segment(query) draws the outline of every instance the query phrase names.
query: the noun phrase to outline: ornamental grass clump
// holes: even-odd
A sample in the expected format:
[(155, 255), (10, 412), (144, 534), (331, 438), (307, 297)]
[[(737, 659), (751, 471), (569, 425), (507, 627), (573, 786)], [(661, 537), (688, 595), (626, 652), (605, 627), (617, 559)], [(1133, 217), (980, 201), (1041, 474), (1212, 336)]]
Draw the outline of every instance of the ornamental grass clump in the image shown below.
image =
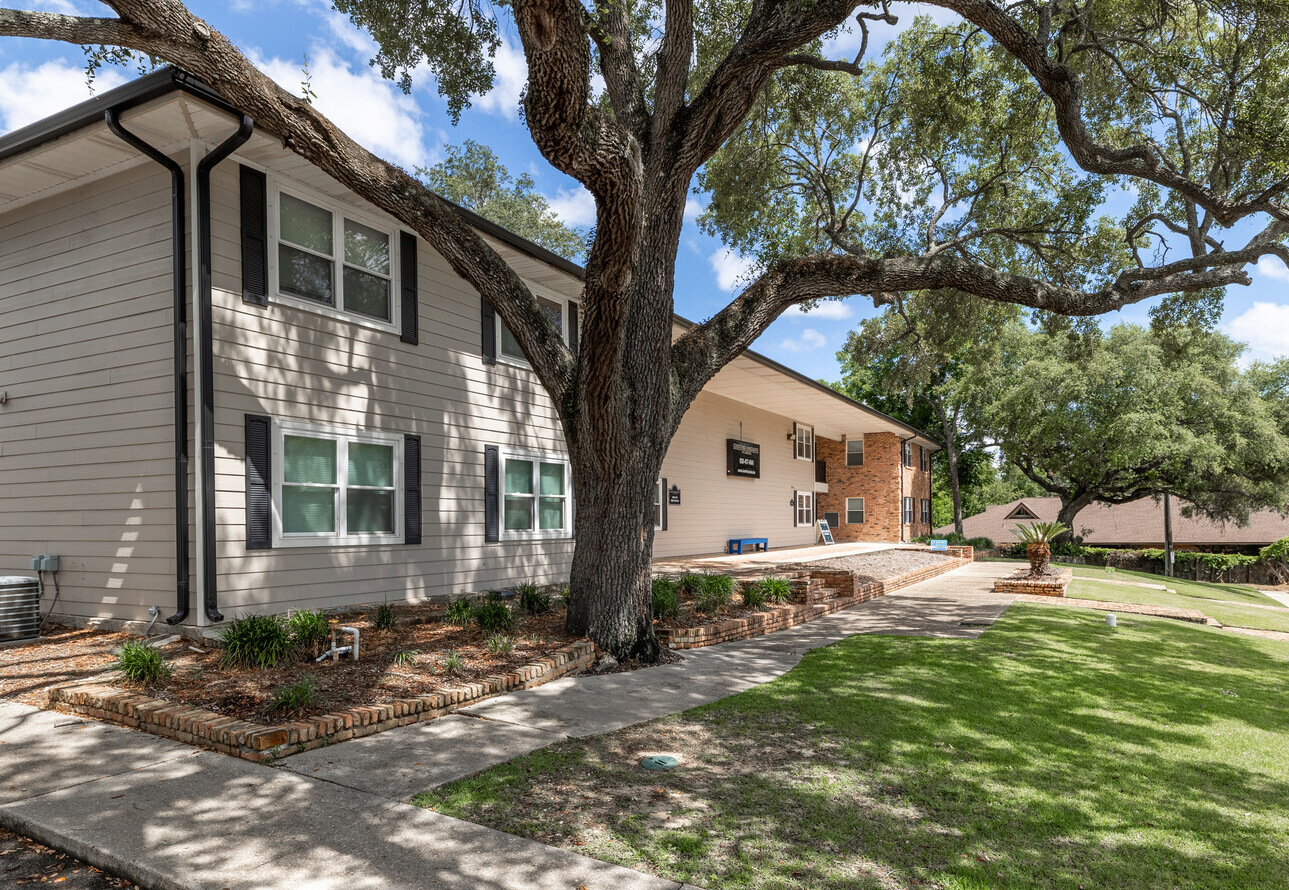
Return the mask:
[(775, 576), (770, 576), (763, 579), (761, 583), (761, 591), (766, 601), (776, 604), (783, 604), (790, 600), (792, 592), (791, 582), (787, 579)]
[(513, 654), (515, 648), (514, 641), (507, 635), (498, 633), (492, 635), (486, 640), (485, 647), (490, 654), (496, 656), (508, 656)]
[(662, 620), (679, 617), (680, 607), (680, 599), (676, 583), (669, 578), (653, 578), (652, 585), (652, 612), (654, 618)]
[(395, 611), (387, 604), (382, 604), (377, 609), (375, 613), (373, 622), (376, 630), (389, 630), (394, 628), (397, 623), (397, 619)]
[(762, 581), (756, 581), (746, 581), (742, 582), (740, 591), (744, 607), (753, 610), (762, 610), (767, 603)]
[(159, 651), (143, 642), (130, 640), (125, 643), (117, 659), (117, 668), (132, 682), (152, 684), (169, 677), (170, 672)]
[(440, 662), (440, 666), (444, 673), (454, 676), (464, 673), (467, 667), (467, 662), (465, 658), (454, 649), (449, 649)]
[(270, 668), (289, 661), (294, 657), (296, 651), (284, 622), (277, 615), (249, 614), (233, 620), (221, 636), (224, 648), (222, 663), (226, 666), (238, 666), (252, 668)]
[(464, 629), (472, 619), (474, 612), (473, 604), (468, 598), (462, 597), (452, 602), (447, 608), (445, 619), (447, 623)]
[(328, 703), (326, 698), (318, 691), (314, 676), (306, 676), (299, 681), (279, 687), (274, 691), (268, 706), (269, 712), (279, 715), (297, 715), (313, 709), (325, 707)]
[(528, 582), (515, 587), (518, 594), (520, 608), (530, 615), (535, 616), (549, 612), (552, 608), (550, 595), (542, 592), (536, 583)]
[(286, 617), (284, 624), (289, 640), (294, 647), (306, 654), (317, 655), (326, 647), (330, 633), (330, 624), (326, 616), (320, 611), (303, 610), (291, 613)]
[(699, 596), (703, 589), (705, 575), (691, 573), (687, 573), (680, 578), (676, 583), (676, 588), (679, 594), (691, 597), (695, 597)]
[(473, 620), (484, 633), (494, 633), (512, 630), (514, 623), (514, 617), (507, 604), (498, 600), (490, 600), (476, 606), (473, 611)]
[(1025, 546), (1026, 552), (1030, 565), (1030, 574), (1037, 577), (1048, 574), (1050, 565), (1052, 541), (1070, 529), (1058, 520), (1051, 522), (1035, 522), (1028, 525), (1018, 525), (1012, 531)]
[(714, 615), (727, 609), (731, 602), (734, 585), (734, 580), (732, 576), (715, 574), (703, 576), (701, 589), (696, 598), (695, 605), (696, 611), (710, 615)]

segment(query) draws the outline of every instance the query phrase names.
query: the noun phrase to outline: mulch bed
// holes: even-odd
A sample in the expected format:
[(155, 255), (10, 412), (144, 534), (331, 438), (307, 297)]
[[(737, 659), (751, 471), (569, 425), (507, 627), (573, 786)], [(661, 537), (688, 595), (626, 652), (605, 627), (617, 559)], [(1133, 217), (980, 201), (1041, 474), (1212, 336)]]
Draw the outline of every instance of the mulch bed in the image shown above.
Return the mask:
[[(382, 704), (427, 694), (519, 668), (578, 640), (565, 631), (562, 609), (535, 616), (515, 614), (515, 626), (509, 634), (515, 648), (510, 655), (494, 655), (486, 649), (487, 635), (474, 626), (463, 629), (436, 619), (439, 613), (423, 607), (396, 607), (399, 624), (390, 630), (376, 630), (373, 611), (337, 615), (339, 624), (358, 627), (361, 631), (360, 658), (356, 663), (346, 656), (316, 664), (311, 657), (264, 670), (221, 665), (222, 648), (184, 638), (159, 648), (172, 676), (153, 686), (134, 685), (115, 672), (115, 650), (135, 636), (61, 627), (46, 627), (46, 635), (36, 644), (8, 649), (0, 657), (0, 695), (45, 708), (48, 688), (95, 677), (112, 685), (253, 722), (268, 722), (323, 714), (348, 707)], [(273, 714), (268, 707), (276, 689), (312, 677), (322, 699), (315, 707), (289, 714)], [(463, 669), (449, 671), (442, 662), (449, 651), (454, 651), (466, 661)], [(398, 653), (407, 653), (404, 664), (394, 662)]]
[(0, 828), (0, 885), (7, 887), (46, 884), (54, 884), (76, 890), (118, 890), (138, 887), (127, 880), (113, 877), (76, 859), (6, 830)]

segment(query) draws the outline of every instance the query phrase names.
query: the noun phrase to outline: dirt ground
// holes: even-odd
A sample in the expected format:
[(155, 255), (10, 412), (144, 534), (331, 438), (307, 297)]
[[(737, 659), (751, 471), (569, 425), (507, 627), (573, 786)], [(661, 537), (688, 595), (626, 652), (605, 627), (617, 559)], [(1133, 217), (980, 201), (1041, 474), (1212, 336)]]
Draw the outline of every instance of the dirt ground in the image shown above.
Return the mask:
[(46, 884), (54, 884), (75, 890), (116, 890), (138, 887), (129, 881), (113, 877), (78, 860), (8, 831), (0, 828), (0, 886), (7, 887)]

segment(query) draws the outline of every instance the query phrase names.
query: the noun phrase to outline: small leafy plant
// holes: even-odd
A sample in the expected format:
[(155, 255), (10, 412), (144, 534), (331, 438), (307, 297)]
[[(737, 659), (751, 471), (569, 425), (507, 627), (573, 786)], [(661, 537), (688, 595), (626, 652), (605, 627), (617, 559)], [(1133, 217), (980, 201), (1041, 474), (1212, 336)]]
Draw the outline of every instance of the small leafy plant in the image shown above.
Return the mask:
[(296, 652), (283, 621), (277, 615), (249, 614), (233, 620), (221, 636), (224, 647), (222, 664), (254, 668), (268, 668), (290, 661)]
[(653, 578), (652, 585), (652, 610), (654, 618), (659, 619), (675, 618), (679, 616), (680, 604), (680, 599), (676, 583), (669, 578)]
[(536, 584), (529, 582), (516, 586), (519, 597), (520, 607), (529, 614), (535, 616), (551, 610), (551, 599), (550, 595), (542, 592)]
[(421, 650), (417, 649), (401, 650), (395, 653), (392, 660), (395, 665), (401, 666), (405, 666), (414, 662), (421, 654)]
[(561, 607), (567, 610), (572, 600), (572, 594), (571, 587), (566, 584), (556, 590), (555, 597)]
[(453, 676), (458, 675), (464, 672), (467, 666), (466, 659), (454, 649), (450, 649), (441, 660), (440, 665), (442, 670), (446, 673)]
[(380, 605), (376, 611), (373, 619), (375, 628), (379, 630), (388, 630), (392, 629), (396, 626), (397, 620), (394, 610), (386, 603)]
[(761, 580), (741, 582), (740, 591), (744, 607), (753, 610), (762, 610), (766, 604), (766, 599)]
[(761, 591), (765, 601), (777, 604), (783, 604), (790, 600), (792, 592), (791, 582), (787, 579), (775, 576), (769, 576), (761, 580)]
[(296, 682), (281, 686), (274, 691), (269, 703), (269, 711), (275, 714), (299, 714), (313, 708), (325, 706), (327, 702), (326, 698), (317, 690), (315, 677), (307, 676)]
[(703, 576), (701, 588), (696, 597), (695, 606), (696, 610), (705, 614), (714, 615), (728, 608), (732, 599), (734, 580), (730, 575), (714, 574)]
[(327, 617), (320, 611), (303, 610), (289, 614), (283, 622), (291, 644), (302, 652), (316, 654), (320, 652), (329, 639), (330, 627)]
[(497, 633), (511, 630), (514, 623), (514, 617), (506, 603), (499, 601), (487, 601), (476, 606), (473, 611), (474, 621), (484, 633)]
[(680, 578), (676, 583), (677, 591), (681, 594), (696, 598), (702, 592), (704, 583), (704, 575), (692, 573), (687, 573)]
[(143, 642), (130, 640), (125, 643), (117, 659), (117, 666), (131, 682), (151, 684), (169, 677), (170, 672), (159, 651)]
[(515, 648), (513, 640), (509, 636), (498, 633), (487, 638), (485, 645), (488, 652), (495, 656), (508, 656), (513, 654)]
[(474, 610), (473, 605), (469, 599), (462, 597), (452, 602), (446, 612), (446, 619), (448, 623), (464, 629), (472, 619)]

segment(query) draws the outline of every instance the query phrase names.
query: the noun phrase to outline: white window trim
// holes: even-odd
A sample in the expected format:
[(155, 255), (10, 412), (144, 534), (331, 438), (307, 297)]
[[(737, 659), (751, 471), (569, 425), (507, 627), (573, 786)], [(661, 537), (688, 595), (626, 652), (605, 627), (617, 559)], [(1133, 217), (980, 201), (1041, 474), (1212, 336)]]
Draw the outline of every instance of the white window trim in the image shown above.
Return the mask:
[[(794, 517), (794, 527), (809, 527), (815, 525), (816, 507), (814, 500), (814, 492), (810, 491), (795, 491), (795, 497), (796, 501)], [(810, 499), (810, 517), (808, 521), (801, 521), (802, 509), (802, 497)]]
[[(573, 535), (574, 492), (572, 487), (571, 466), (567, 455), (563, 454), (500, 447), (498, 451), (499, 461), (498, 495), (499, 499), (498, 514), (499, 537), (501, 541), (560, 539), (571, 539)], [(505, 469), (507, 459), (529, 460), (534, 462), (534, 507), (533, 518), (534, 528), (530, 530), (509, 530), (505, 528)], [(539, 523), (537, 508), (539, 477), (538, 463), (559, 464), (564, 468), (565, 491), (564, 498), (564, 529), (543, 530), (536, 528)]]
[[(537, 287), (529, 283), (529, 288), (535, 296), (560, 304), (561, 311), (561, 334), (565, 344), (569, 344), (570, 305), (578, 305), (580, 311), (580, 302), (545, 289)], [(502, 331), (504, 324), (499, 314), (494, 313), (494, 332), (496, 348), (496, 358), (498, 362), (522, 368), (531, 368), (531, 363), (525, 358), (511, 356), (504, 351), (502, 339)], [(579, 313), (579, 338), (581, 334), (581, 318)]]
[[(399, 544), (404, 541), (404, 490), (405, 440), (403, 435), (370, 430), (290, 420), (273, 419), (272, 424), (272, 518), (274, 547), (330, 547), (364, 545)], [(287, 434), (335, 440), (345, 444), (337, 449), (337, 470), (343, 482), (338, 482), (336, 501), (336, 518), (338, 530), (347, 519), (347, 445), (348, 441), (393, 446), (395, 450), (394, 485), (394, 532), (343, 534), (338, 531), (334, 533), (284, 533), (282, 518), (282, 490), (284, 479), (284, 438)]]
[(662, 519), (665, 507), (665, 503), (663, 499), (667, 497), (667, 493), (662, 486), (662, 477), (658, 477), (655, 486), (655, 493), (657, 500), (656, 504), (657, 508), (656, 515), (656, 521), (654, 527), (655, 532), (663, 530), (663, 524)]
[[(864, 497), (849, 497), (844, 500), (843, 516), (845, 517), (845, 524), (864, 524), (866, 520), (866, 503)], [(860, 502), (859, 512), (862, 518), (859, 522), (851, 522), (850, 517), (851, 512), (850, 502), (855, 501)]]
[(931, 508), (930, 499), (923, 498), (920, 505), (921, 509), (920, 516), (920, 522), (923, 524), (929, 524), (931, 520)]
[[(793, 441), (794, 439), (794, 457), (798, 460), (814, 462), (816, 453), (816, 440), (813, 426), (794, 421)], [(804, 457), (801, 453), (800, 438), (802, 429), (809, 431), (810, 438), (809, 455)]]
[(929, 471), (930, 452), (923, 446), (919, 445), (919, 469), (924, 472)]
[(916, 516), (914, 509), (914, 498), (910, 496), (906, 496), (903, 500), (902, 507), (902, 523), (908, 525), (912, 525)]
[(901, 444), (901, 463), (904, 468), (913, 468), (912, 453), (912, 443), (907, 441)]
[[(397, 333), (401, 332), (400, 228), (370, 215), (365, 214), (320, 193), (268, 174), (269, 243), (267, 247), (270, 298), (272, 302), (375, 330)], [(279, 244), (281, 240), (280, 196), (282, 192), (333, 213), (333, 248), (339, 253), (331, 260), (335, 264), (333, 285), (338, 296), (343, 303), (343, 221), (345, 217), (390, 235), (390, 304), (391, 318), (388, 322), (279, 291)]]
[[(857, 438), (848, 438), (846, 441), (845, 466), (852, 467), (850, 466), (859, 467), (864, 466), (865, 453), (863, 436), (862, 435)], [(860, 459), (859, 463), (854, 464), (850, 463), (851, 454), (850, 447), (851, 442), (858, 442), (860, 447), (859, 454)]]

